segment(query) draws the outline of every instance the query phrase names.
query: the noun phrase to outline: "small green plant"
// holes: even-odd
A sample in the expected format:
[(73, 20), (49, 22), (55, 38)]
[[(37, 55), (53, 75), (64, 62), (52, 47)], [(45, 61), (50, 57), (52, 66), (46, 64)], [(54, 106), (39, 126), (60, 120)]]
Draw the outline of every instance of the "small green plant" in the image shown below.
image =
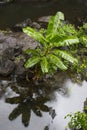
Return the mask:
[(69, 114), (64, 118), (70, 117), (70, 120), (68, 124), (68, 127), (73, 130), (87, 130), (87, 114), (83, 112), (77, 111), (79, 112), (77, 112), (73, 114)]
[(71, 62), (73, 64), (77, 64), (78, 62), (78, 60), (71, 55), (68, 51), (69, 50), (65, 50), (65, 46), (67, 48), (72, 45), (80, 43), (79, 42), (79, 38), (77, 36), (77, 32), (74, 27), (73, 25), (69, 24), (65, 24), (64, 21), (64, 14), (61, 12), (57, 12), (55, 16), (52, 16), (48, 24), (48, 25), (47, 29), (42, 29), (38, 31), (30, 27), (23, 28), (23, 32), (25, 33), (40, 43), (40, 46), (35, 49), (36, 50), (28, 49), (25, 51), (28, 55), (32, 56), (26, 61), (25, 66), (26, 68), (30, 68), (34, 66), (39, 68), (40, 71), (41, 69), (42, 74), (44, 74), (56, 71), (58, 68), (62, 70), (66, 70), (68, 68), (68, 64)]
[(83, 43), (81, 44), (85, 46), (83, 47), (87, 47), (87, 23), (84, 23), (83, 26), (79, 27), (79, 30), (77, 35), (78, 35), (80, 42), (81, 43)]

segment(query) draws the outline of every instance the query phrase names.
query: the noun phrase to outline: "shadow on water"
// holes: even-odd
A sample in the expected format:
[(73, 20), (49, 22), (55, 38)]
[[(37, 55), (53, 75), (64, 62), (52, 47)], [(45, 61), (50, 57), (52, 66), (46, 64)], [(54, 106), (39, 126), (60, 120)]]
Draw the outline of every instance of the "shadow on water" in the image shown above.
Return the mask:
[(48, 79), (47, 82), (43, 82), (45, 81), (38, 83), (26, 82), (22, 80), (13, 80), (13, 81), (8, 79), (8, 81), (7, 82), (4, 78), (0, 83), (0, 85), (3, 86), (2, 96), (0, 98), (0, 130), (20, 130), (18, 129), (24, 130), (26, 128), (22, 126), (25, 125), (27, 130), (65, 130), (65, 126), (67, 125), (68, 120), (66, 120), (65, 121), (64, 116), (71, 112), (82, 111), (83, 109), (83, 104), (87, 96), (87, 82), (84, 81), (80, 84), (74, 83), (68, 78), (66, 74), (62, 73), (58, 74), (54, 76), (56, 77)]
[(86, 1), (82, 2), (81, 0), (59, 0), (56, 2), (51, 2), (53, 1), (45, 2), (41, 2), (43, 3), (37, 2), (38, 3), (22, 2), (16, 2), (1, 6), (0, 7), (0, 28), (2, 29), (14, 26), (14, 25), (23, 21), (28, 18), (32, 18), (30, 19), (34, 20), (42, 16), (53, 15), (58, 11), (62, 11), (65, 15), (67, 20), (69, 20), (71, 23), (78, 24), (76, 25), (80, 24), (81, 20), (82, 19), (86, 17), (87, 15), (87, 3)]

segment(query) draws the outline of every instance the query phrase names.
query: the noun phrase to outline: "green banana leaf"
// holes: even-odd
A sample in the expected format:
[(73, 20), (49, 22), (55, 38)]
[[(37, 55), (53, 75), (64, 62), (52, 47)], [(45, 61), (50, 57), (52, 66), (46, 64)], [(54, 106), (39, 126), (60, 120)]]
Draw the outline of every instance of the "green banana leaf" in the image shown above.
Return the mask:
[(56, 56), (52, 54), (49, 54), (48, 57), (50, 61), (50, 63), (51, 63), (55, 65), (60, 69), (62, 70), (66, 70), (67, 68), (60, 59), (61, 58), (59, 58)]
[(59, 26), (61, 22), (59, 21), (64, 20), (64, 14), (61, 12), (57, 12), (56, 15), (51, 17), (49, 22), (46, 34), (46, 38), (48, 38), (54, 35), (55, 35), (56, 32), (57, 34), (57, 29)]
[(53, 53), (58, 56), (65, 59), (66, 60), (72, 63), (78, 63), (78, 60), (75, 58), (70, 54), (65, 51), (59, 50), (53, 50)]
[[(64, 46), (69, 46), (75, 44), (79, 44), (79, 38), (75, 37), (65, 37), (67, 38), (62, 38), (58, 43), (58, 41), (53, 43), (53, 44), (55, 47)], [(59, 39), (59, 38), (58, 37), (58, 39)], [(57, 39), (56, 38), (56, 40), (57, 40)]]
[(32, 56), (34, 57), (29, 58), (26, 62), (24, 66), (26, 67), (24, 68), (28, 68), (32, 67), (40, 61), (40, 57), (36, 56)]
[(27, 28), (23, 28), (23, 32), (25, 33), (37, 41), (44, 46), (46, 46), (46, 42), (47, 42), (43, 35), (38, 31), (37, 31), (34, 29), (30, 27), (25, 27)]
[(49, 68), (48, 67), (48, 62), (46, 57), (42, 57), (40, 65), (41, 65), (41, 69), (43, 73), (48, 73)]

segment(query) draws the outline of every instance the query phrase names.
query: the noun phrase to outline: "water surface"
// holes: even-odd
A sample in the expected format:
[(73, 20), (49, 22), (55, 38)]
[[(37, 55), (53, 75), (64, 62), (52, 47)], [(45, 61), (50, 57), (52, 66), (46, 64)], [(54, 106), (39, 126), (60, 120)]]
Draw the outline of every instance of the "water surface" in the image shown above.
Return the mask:
[(16, 2), (9, 4), (0, 6), (0, 28), (2, 28), (2, 29), (14, 26), (14, 25), (23, 21), (28, 18), (32, 18), (30, 19), (34, 20), (42, 16), (49, 15), (53, 15), (58, 11), (62, 11), (65, 15), (66, 19), (75, 24), (79, 24), (80, 20), (85, 17), (87, 16), (87, 4), (86, 6), (85, 1), (81, 2), (81, 0), (58, 0), (58, 2), (50, 2), (50, 1), (46, 3), (47, 2), (39, 3), (41, 2), (36, 3), (24, 2)]
[[(41, 106), (39, 102), (39, 104), (37, 103), (39, 99), (43, 98), (43, 101), (45, 97), (46, 96), (42, 97), (40, 94), (38, 100), (36, 100), (36, 97), (38, 94), (35, 95), (35, 92), (33, 92), (33, 96), (30, 100), (30, 97), (29, 99), (32, 103), (30, 104), (31, 108), (29, 108), (27, 106), (26, 104), (28, 97), (27, 98), (23, 103), (25, 103), (26, 106), (26, 108), (22, 107), (23, 111), (27, 111), (27, 108), (29, 109), (29, 111), (31, 115), (30, 118), (29, 125), (25, 128), (22, 122), (22, 116), (21, 114), (16, 118), (12, 121), (9, 120), (8, 117), (11, 113), (18, 105), (17, 103), (16, 105), (14, 104), (6, 103), (5, 100), (8, 97), (12, 97), (20, 95), (13, 92), (10, 86), (6, 87), (5, 93), (3, 95), (0, 100), (0, 130), (26, 130), (24, 129), (29, 130), (65, 130), (66, 124), (67, 126), (68, 119), (66, 120), (65, 121), (64, 116), (71, 112), (82, 111), (83, 109), (84, 102), (87, 96), (87, 82), (85, 81), (81, 82), (83, 83), (79, 85), (75, 83), (72, 83), (71, 80), (67, 79), (68, 80), (65, 80), (61, 87), (55, 90), (50, 92), (50, 100), (45, 101), (45, 103), (41, 100), (42, 107), (40, 111), (42, 113), (42, 117), (37, 116), (34, 112), (33, 109), (32, 104), (33, 102), (33, 106), (36, 107), (35, 105), (35, 103), (38, 107)], [(43, 109), (43, 106), (45, 105), (50, 108), (50, 110), (46, 112), (46, 109)], [(6, 81), (1, 82), (5, 84), (6, 84)], [(23, 107), (23, 104), (22, 105)]]

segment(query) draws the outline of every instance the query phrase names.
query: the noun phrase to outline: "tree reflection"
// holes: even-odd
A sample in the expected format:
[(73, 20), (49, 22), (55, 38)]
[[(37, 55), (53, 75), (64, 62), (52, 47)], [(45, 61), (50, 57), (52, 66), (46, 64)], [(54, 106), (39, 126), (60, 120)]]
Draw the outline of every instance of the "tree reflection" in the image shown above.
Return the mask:
[(44, 95), (39, 93), (39, 88), (37, 93), (36, 89), (32, 88), (32, 89), (27, 88), (23, 89), (22, 87), (21, 91), (18, 87), (14, 86), (11, 86), (11, 89), (17, 94), (19, 95), (14, 97), (8, 98), (6, 98), (6, 102), (12, 104), (18, 104), (9, 115), (9, 120), (13, 120), (17, 118), (20, 115), (22, 115), (22, 121), (23, 125), (27, 127), (29, 124), (31, 116), (31, 111), (33, 111), (34, 112), (36, 116), (42, 117), (44, 115), (41, 113), (45, 112), (49, 112), (49, 116), (50, 114), (53, 120), (53, 114), (55, 117), (56, 113), (55, 115), (55, 110), (54, 110), (46, 105), (44, 104), (49, 100), (48, 96), (42, 96)]

